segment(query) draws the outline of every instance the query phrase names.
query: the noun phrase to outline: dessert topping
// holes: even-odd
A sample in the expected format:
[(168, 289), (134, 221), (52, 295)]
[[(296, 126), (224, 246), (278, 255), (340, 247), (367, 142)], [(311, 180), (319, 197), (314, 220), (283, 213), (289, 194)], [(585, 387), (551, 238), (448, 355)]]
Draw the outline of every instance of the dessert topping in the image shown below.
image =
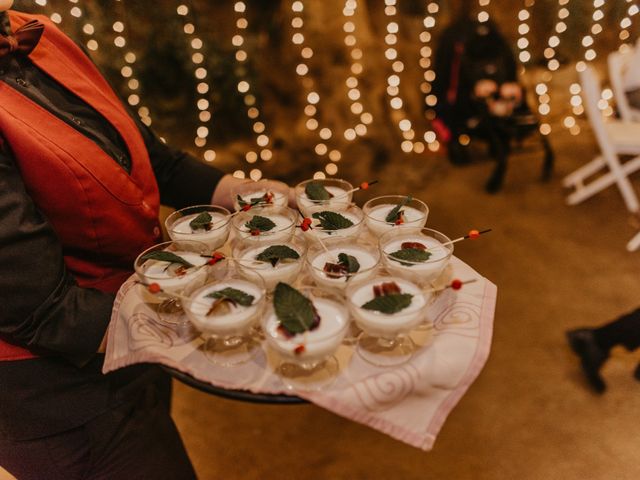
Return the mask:
[(149, 252), (141, 257), (141, 260), (155, 260), (167, 262), (171, 265), (172, 264), (178, 264), (186, 268), (194, 267), (194, 265), (183, 258), (171, 252), (159, 250), (154, 250), (156, 251)]
[(271, 204), (273, 203), (274, 196), (272, 192), (267, 191), (265, 194), (259, 197), (254, 197), (248, 200), (248, 201), (238, 194), (236, 197), (236, 200), (241, 209), (245, 211), (256, 205)]
[(299, 253), (295, 250), (285, 245), (273, 245), (268, 247), (255, 257), (256, 261), (266, 262), (270, 262), (274, 268), (279, 261), (287, 259), (296, 260), (300, 258)]
[(391, 223), (397, 225), (404, 223), (404, 213), (401, 209), (405, 206), (412, 200), (412, 196), (407, 196), (398, 203), (388, 214), (385, 218), (386, 223)]
[(241, 290), (230, 287), (223, 288), (224, 289), (207, 294), (204, 298), (212, 298), (216, 299), (205, 316), (209, 316), (214, 314), (219, 315), (223, 315), (229, 313), (231, 310), (230, 305), (236, 306), (239, 305), (247, 307), (252, 306), (255, 297)]
[(321, 211), (312, 214), (312, 217), (320, 221), (320, 228), (323, 230), (336, 230), (348, 228), (355, 224), (349, 219), (338, 213), (330, 211)]
[(209, 212), (204, 211), (197, 215), (194, 219), (190, 221), (189, 225), (193, 231), (200, 230), (198, 229), (203, 229), (207, 231), (211, 230), (212, 226), (212, 221), (213, 219)]
[[(245, 227), (250, 230), (251, 234), (255, 236), (263, 232), (269, 231), (276, 227), (276, 225), (271, 219), (258, 215), (254, 215), (251, 220), (245, 223)], [(253, 233), (257, 231), (259, 233)]]
[(356, 272), (360, 269), (360, 265), (356, 257), (343, 253), (339, 253), (338, 258), (338, 263), (327, 262), (324, 266), (323, 270), (328, 278), (340, 278)]
[(411, 303), (413, 295), (401, 292), (400, 287), (394, 282), (385, 282), (381, 284), (373, 286), (374, 298), (362, 305), (363, 309), (378, 311), (385, 314), (391, 314), (396, 313), (408, 307)]
[(334, 195), (329, 192), (322, 183), (316, 181), (312, 181), (307, 183), (305, 187), (305, 193), (310, 200), (327, 200), (331, 199)]
[(280, 323), (278, 330), (286, 336), (291, 337), (297, 334), (316, 329), (320, 324), (321, 319), (316, 309), (310, 299), (288, 284), (280, 282), (276, 286), (274, 293), (273, 303), (276, 315)]

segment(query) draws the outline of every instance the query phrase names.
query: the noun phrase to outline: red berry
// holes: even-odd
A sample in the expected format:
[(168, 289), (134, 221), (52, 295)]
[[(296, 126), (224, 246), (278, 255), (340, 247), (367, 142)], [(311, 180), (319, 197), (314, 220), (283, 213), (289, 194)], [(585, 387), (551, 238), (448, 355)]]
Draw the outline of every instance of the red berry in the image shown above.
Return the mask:
[(480, 236), (480, 232), (479, 231), (474, 229), (469, 231), (468, 236), (471, 239), (475, 239), (479, 237)]
[(454, 290), (460, 290), (462, 287), (463, 283), (462, 281), (458, 279), (453, 279), (450, 285), (450, 287)]
[(245, 212), (251, 209), (251, 204), (247, 204), (243, 206), (242, 205), (241, 210)]
[(307, 225), (303, 223), (300, 227), (303, 232), (305, 232), (309, 230), (310, 229), (309, 225)]
[(301, 355), (305, 350), (305, 345), (303, 344), (299, 344), (301, 345), (296, 346), (294, 350), (294, 353), (297, 355)]
[(259, 236), (261, 232), (259, 231), (261, 230), (254, 229), (256, 230), (251, 230), (251, 232), (250, 232), (252, 236)]
[(369, 183), (367, 182), (362, 182), (360, 185), (360, 189), (365, 190), (367, 190), (369, 187)]
[(161, 292), (162, 290), (159, 284), (157, 283), (153, 283), (149, 285), (148, 286), (148, 291), (153, 294), (155, 294)]
[(403, 218), (399, 218), (394, 222), (396, 226), (397, 225), (400, 225), (404, 223), (404, 222)]
[(305, 217), (302, 223), (308, 226), (310, 226), (312, 223), (312, 219), (307, 217)]

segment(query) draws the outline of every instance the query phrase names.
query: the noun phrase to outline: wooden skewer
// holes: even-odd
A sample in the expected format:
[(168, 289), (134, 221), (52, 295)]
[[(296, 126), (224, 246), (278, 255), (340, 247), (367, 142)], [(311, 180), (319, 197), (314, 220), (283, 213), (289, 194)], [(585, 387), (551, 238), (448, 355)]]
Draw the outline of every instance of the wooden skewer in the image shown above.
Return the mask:
[(450, 288), (454, 290), (460, 290), (462, 287), (464, 285), (476, 282), (478, 279), (474, 279), (463, 281), (457, 279), (453, 279), (451, 283), (441, 288), (437, 289), (433, 288), (431, 289), (423, 290), (424, 293), (434, 293), (443, 291)]
[(481, 235), (492, 231), (492, 229), (487, 229), (482, 231), (474, 230), (470, 230), (468, 234), (466, 235), (444, 243), (439, 246), (427, 248), (426, 250), (437, 248), (441, 246), (445, 246), (453, 244), (461, 241), (467, 239), (476, 239)]
[(371, 182), (365, 182), (361, 183), (358, 187), (352, 189), (345, 192), (345, 194), (349, 194), (359, 190), (365, 190), (367, 189), (371, 186), (380, 182), (377, 180), (375, 180)]

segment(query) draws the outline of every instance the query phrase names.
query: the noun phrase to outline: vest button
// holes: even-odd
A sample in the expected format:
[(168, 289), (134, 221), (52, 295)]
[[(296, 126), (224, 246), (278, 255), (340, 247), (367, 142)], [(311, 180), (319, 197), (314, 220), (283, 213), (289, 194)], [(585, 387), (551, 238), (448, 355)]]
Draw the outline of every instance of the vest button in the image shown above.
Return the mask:
[(27, 81), (24, 79), (20, 77), (19, 77), (17, 78), (16, 79), (16, 83), (21, 86), (25, 87), (29, 85)]

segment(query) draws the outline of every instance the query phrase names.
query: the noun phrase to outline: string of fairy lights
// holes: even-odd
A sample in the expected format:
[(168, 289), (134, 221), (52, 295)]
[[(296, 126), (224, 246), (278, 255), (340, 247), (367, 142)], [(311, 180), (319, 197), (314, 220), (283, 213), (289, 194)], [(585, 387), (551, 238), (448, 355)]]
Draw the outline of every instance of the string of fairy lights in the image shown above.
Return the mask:
[[(305, 37), (304, 0), (291, 0), (292, 44), (299, 49), (300, 60), (294, 68), (305, 91), (305, 128), (319, 136), (313, 149), (318, 157), (326, 159), (324, 170), (314, 173), (315, 179), (338, 174), (338, 164), (343, 156), (340, 147), (366, 135), (374, 119), (372, 113), (365, 108), (366, 103), (360, 87), (364, 70), (364, 51), (358, 44), (356, 13), (359, 0), (344, 0), (343, 17), (344, 44), (348, 52), (350, 73), (345, 82), (349, 111), (356, 121), (339, 134), (329, 126), (320, 125), (319, 114), (322, 110), (319, 82), (310, 75), (310, 63), (315, 53)], [(422, 138), (417, 136), (401, 95), (401, 75), (405, 70), (405, 63), (399, 58), (398, 45), (400, 27), (397, 17), (399, 0), (385, 0), (384, 56), (390, 67), (386, 89), (392, 120), (397, 126), (403, 138), (399, 148), (406, 153), (422, 153), (427, 149), (437, 151), (439, 146), (435, 133), (427, 128)], [(257, 105), (257, 99), (247, 75), (247, 63), (249, 55), (245, 32), (248, 26), (246, 1), (234, 1), (235, 31), (231, 39), (236, 61), (237, 91), (242, 96), (255, 138), (255, 147), (247, 151), (244, 158), (250, 168), (249, 177), (256, 181), (262, 177), (262, 171), (254, 165), (259, 161), (271, 161), (273, 153), (264, 116)], [(196, 85), (198, 120), (194, 141), (195, 146), (201, 149), (204, 161), (212, 162), (217, 158), (216, 151), (208, 146), (209, 127), (212, 117), (212, 86), (206, 66), (206, 49), (203, 39), (196, 34), (196, 26), (191, 16), (191, 8), (185, 4), (178, 4), (176, 11), (182, 22), (183, 31), (188, 40)], [(555, 72), (561, 67), (557, 54), (563, 35), (567, 30), (570, 0), (558, 0), (557, 20), (543, 51), (546, 67), (535, 86), (541, 120), (539, 129), (543, 135), (551, 134), (551, 125), (548, 119), (551, 110), (549, 85)], [(121, 9), (112, 9), (112, 21), (109, 30), (114, 46), (122, 55), (121, 75), (128, 90), (126, 101), (136, 109), (143, 124), (152, 125), (149, 108), (142, 103), (140, 82), (135, 72), (137, 56), (126, 38), (126, 19)], [(425, 4), (424, 28), (420, 33), (420, 65), (423, 75), (419, 89), (424, 96), (426, 120), (432, 120), (437, 99), (431, 92), (431, 85), (436, 76), (431, 63), (432, 49), (431, 42), (440, 6), (436, 0), (427, 0)], [(598, 57), (594, 42), (603, 29), (605, 0), (593, 0), (590, 29), (581, 38), (582, 58), (574, 65), (578, 73)], [(523, 74), (533, 58), (530, 37), (535, 0), (523, 0), (523, 6), (518, 12), (517, 55)], [(91, 51), (97, 51), (105, 39), (96, 34), (96, 27), (88, 18), (80, 0), (66, 0), (68, 15), (81, 24), (84, 45)], [(579, 83), (574, 82), (569, 85), (571, 113), (562, 117), (561, 124), (574, 135), (581, 133), (576, 118), (584, 114)], [(627, 5), (619, 24), (620, 49), (628, 48), (632, 35), (633, 19), (640, 11), (636, 0), (624, 0)], [(63, 23), (65, 9), (51, 0), (32, 0), (36, 6), (49, 8), (49, 17), (55, 24)], [(605, 115), (612, 115), (615, 111), (610, 103), (614, 95), (610, 88), (604, 88), (598, 105)], [(482, 23), (489, 21), (491, 0), (478, 0), (477, 20)], [(246, 173), (240, 168), (233, 175), (244, 178)], [(125, 3), (121, 0), (115, 0), (120, 6)]]
[[(255, 136), (255, 141), (259, 151), (249, 150), (245, 155), (245, 159), (248, 164), (254, 164), (260, 159), (264, 161), (270, 161), (274, 154), (269, 147), (271, 142), (265, 123), (260, 117), (261, 113), (258, 107), (255, 95), (253, 95), (251, 85), (246, 73), (245, 65), (248, 60), (248, 53), (245, 47), (244, 31), (248, 28), (249, 23), (246, 14), (246, 3), (238, 0), (234, 5), (234, 11), (236, 16), (235, 31), (230, 42), (235, 49), (235, 58), (238, 63), (236, 71), (238, 77), (237, 90), (243, 97), (243, 101), (247, 109), (247, 116), (252, 122), (252, 130)], [(250, 178), (257, 181), (262, 177), (262, 171), (258, 168), (253, 168), (249, 173)], [(236, 177), (244, 178), (244, 173), (241, 169), (233, 173)]]
[[(342, 158), (342, 153), (334, 144), (339, 143), (333, 130), (327, 126), (321, 126), (318, 117), (321, 99), (317, 83), (309, 74), (310, 70), (308, 65), (315, 53), (312, 48), (306, 45), (306, 39), (303, 31), (305, 6), (303, 0), (294, 0), (291, 4), (291, 25), (294, 33), (291, 37), (292, 44), (299, 50), (300, 60), (296, 67), (296, 74), (301, 78), (301, 82), (306, 94), (306, 104), (304, 108), (304, 113), (306, 117), (305, 126), (309, 132), (317, 132), (319, 139), (315, 145), (314, 150), (319, 157), (327, 156), (328, 160), (323, 171), (316, 171), (313, 178), (323, 178), (327, 175), (335, 175), (338, 171), (338, 163)], [(360, 136), (366, 135), (368, 131), (367, 125), (371, 124), (373, 120), (372, 114), (364, 109), (361, 99), (362, 95), (359, 86), (359, 78), (364, 69), (362, 62), (363, 52), (357, 45), (356, 22), (351, 18), (355, 16), (358, 5), (357, 0), (346, 0), (343, 10), (343, 30), (345, 34), (344, 43), (350, 50), (350, 76), (346, 79), (347, 97), (350, 103), (350, 112), (357, 117), (357, 122), (354, 126), (346, 128), (342, 134), (342, 138), (347, 142), (351, 142)], [(330, 149), (328, 143), (333, 138), (334, 145)]]
[(518, 34), (519, 36), (516, 44), (519, 51), (518, 54), (518, 59), (523, 69), (523, 74), (526, 70), (526, 67), (532, 57), (529, 50), (530, 44), (528, 34), (530, 31), (529, 21), (531, 20), (531, 10), (535, 5), (535, 0), (524, 0), (523, 8), (519, 10), (518, 15), (519, 24), (518, 27)]
[[(400, 26), (397, 20), (397, 0), (385, 0), (386, 32), (384, 40), (386, 45), (384, 55), (390, 64), (391, 72), (387, 79), (387, 95), (391, 109), (391, 118), (396, 124), (401, 133), (403, 140), (400, 145), (401, 150), (406, 153), (414, 152), (421, 153), (425, 151), (425, 143), (421, 140), (416, 139), (416, 132), (407, 112), (404, 107), (405, 103), (401, 94), (401, 78), (399, 74), (405, 70), (405, 64), (399, 57), (399, 53), (396, 45), (400, 30)], [(430, 109), (435, 106), (437, 100), (434, 95), (428, 94), (431, 88), (431, 83), (435, 78), (435, 73), (431, 68), (431, 49), (428, 43), (431, 38), (430, 30), (436, 25), (435, 15), (439, 8), (436, 2), (428, 2), (427, 11), (434, 13), (426, 15), (423, 23), (425, 28), (421, 33), (421, 64), (424, 71), (423, 76), (425, 80), (421, 86), (421, 91), (426, 92), (425, 101)], [(433, 131), (427, 130), (423, 137), (431, 151), (439, 150), (439, 144)]]

